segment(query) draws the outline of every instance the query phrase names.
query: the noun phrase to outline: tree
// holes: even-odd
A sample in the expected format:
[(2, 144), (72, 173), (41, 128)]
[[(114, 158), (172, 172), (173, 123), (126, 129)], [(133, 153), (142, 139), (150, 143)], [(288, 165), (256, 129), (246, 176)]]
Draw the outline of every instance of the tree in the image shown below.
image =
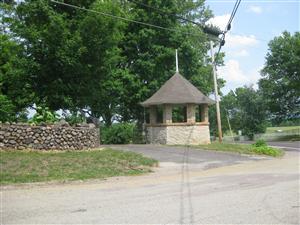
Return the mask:
[[(111, 123), (111, 119), (115, 112), (115, 106), (118, 99), (117, 94), (121, 92), (117, 89), (121, 87), (118, 77), (123, 73), (118, 65), (122, 62), (120, 56), (119, 42), (122, 37), (123, 21), (117, 20), (97, 14), (74, 9), (47, 1), (38, 1), (28, 0), (18, 4), (14, 10), (10, 28), (13, 35), (20, 40), (20, 45), (24, 50), (24, 58), (31, 61), (33, 65), (25, 76), (29, 79), (34, 92), (36, 96), (34, 100), (35, 103), (44, 107), (49, 107), (50, 110), (69, 109), (73, 111), (85, 109), (93, 117), (102, 117), (108, 125)], [(78, 0), (71, 3), (75, 5), (113, 14), (118, 15), (120, 12), (119, 1), (84, 1)]]
[[(130, 12), (132, 19), (143, 22), (153, 24), (175, 30), (175, 32), (167, 30), (161, 30), (132, 23), (128, 24), (125, 35), (125, 38), (122, 44), (123, 54), (126, 60), (123, 68), (129, 71), (128, 76), (123, 77), (122, 81), (125, 85), (124, 93), (121, 97), (120, 104), (118, 110), (123, 121), (129, 121), (133, 119), (143, 122), (143, 108), (138, 104), (148, 98), (158, 90), (164, 82), (170, 78), (175, 72), (175, 49), (178, 49), (179, 55), (179, 69), (181, 73), (205, 94), (211, 93), (213, 89), (212, 70), (211, 66), (206, 63), (211, 60), (207, 55), (209, 48), (207, 36), (202, 32), (201, 28), (179, 20), (175, 17), (167, 14), (168, 13), (203, 22), (207, 21), (212, 15), (211, 11), (206, 8), (202, 0), (192, 1), (182, 1), (168, 0), (164, 1), (154, 0), (147, 3), (152, 7), (160, 9), (161, 11), (150, 9), (143, 5), (134, 3), (130, 5)], [(162, 11), (167, 13), (161, 13)]]
[[(125, 87), (121, 81), (126, 78), (128, 72), (120, 66), (124, 60), (121, 53), (120, 43), (124, 36), (124, 30), (126, 26), (123, 21), (107, 17), (97, 14), (91, 12), (86, 15), (84, 19), (80, 22), (79, 29), (80, 36), (84, 50), (80, 58), (80, 62), (84, 75), (83, 84), (79, 88), (80, 92), (79, 103), (78, 105), (82, 108), (88, 108), (90, 111), (92, 116), (97, 118), (102, 117), (106, 125), (110, 126), (113, 118), (117, 111), (117, 107), (120, 103), (120, 97), (124, 92)], [(97, 1), (89, 7), (95, 11), (99, 11), (121, 16), (123, 12), (120, 7), (118, 1)]]
[(22, 47), (7, 34), (0, 34), (0, 106), (1, 104), (0, 113), (0, 121), (13, 121), (17, 119), (21, 114), (23, 115), (26, 108), (29, 105), (33, 102), (34, 96), (30, 84), (26, 76), (26, 69), (30, 67), (29, 61), (25, 58), (23, 58), (23, 51)]
[[(243, 86), (245, 87), (238, 88), (234, 91), (230, 91), (227, 95), (222, 98), (221, 103), (221, 107), (223, 110), (223, 124), (227, 123), (227, 119), (224, 115), (228, 115), (231, 125), (232, 129), (235, 131), (241, 130), (244, 135), (247, 135), (252, 138), (254, 134), (260, 133), (264, 133), (266, 129), (266, 108), (264, 99), (260, 92), (255, 90), (251, 87)], [(225, 125), (226, 129), (229, 126)]]
[(271, 119), (276, 125), (285, 120), (299, 118), (300, 116), (300, 76), (300, 33), (296, 32), (293, 36), (288, 32), (283, 32), (281, 36), (274, 38), (269, 44), (269, 51), (266, 56), (266, 63), (261, 73), (263, 77), (259, 82), (259, 87), (266, 101), (270, 115), (269, 115)]
[[(20, 50), (16, 59), (12, 68), (19, 68), (6, 73), (3, 89), (8, 100), (12, 100), (9, 95), (16, 97), (18, 92), (26, 87), (28, 95), (22, 107), (36, 105), (49, 108), (49, 110), (68, 109), (75, 112), (80, 111), (88, 112), (92, 117), (103, 119), (108, 126), (115, 119), (122, 121), (143, 120), (143, 111), (139, 103), (152, 95), (175, 71), (174, 49), (179, 48), (180, 72), (206, 94), (212, 93), (213, 87), (210, 59), (207, 54), (209, 48), (207, 35), (198, 27), (180, 20), (175, 17), (130, 1), (118, 0), (72, 0), (70, 4), (96, 11), (102, 12), (164, 27), (171, 30), (161, 30), (139, 24), (127, 22), (95, 13), (77, 9), (49, 1), (35, 0), (26, 0), (22, 1), (10, 1), (11, 7), (4, 24), (9, 27), (10, 36), (9, 40), (14, 42)], [(181, 2), (176, 0), (154, 0), (147, 3), (164, 11), (204, 23), (212, 16), (211, 11), (206, 8), (202, 0)], [(14, 86), (14, 82), (26, 84), (24, 87)]]
[(72, 106), (72, 101), (78, 93), (76, 88), (80, 82), (76, 78), (80, 76), (81, 68), (79, 62), (79, 58), (82, 51), (80, 38), (76, 29), (76, 20), (68, 14), (67, 10), (62, 14), (62, 9), (46, 1), (39, 1), (27, 0), (18, 4), (15, 8), (10, 28), (14, 38), (19, 40), (19, 45), (22, 46), (24, 53), (21, 59), (25, 59), (29, 61), (30, 68), (27, 69), (25, 76), (28, 80), (36, 96), (34, 102), (38, 105), (48, 106), (51, 110), (66, 109)]

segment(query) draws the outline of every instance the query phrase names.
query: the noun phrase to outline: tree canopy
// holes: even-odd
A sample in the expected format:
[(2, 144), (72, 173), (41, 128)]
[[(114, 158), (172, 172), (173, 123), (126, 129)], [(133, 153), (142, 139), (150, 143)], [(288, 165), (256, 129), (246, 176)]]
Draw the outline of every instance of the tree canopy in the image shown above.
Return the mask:
[(255, 90), (252, 86), (244, 86), (244, 87), (238, 88), (234, 91), (230, 91), (227, 95), (222, 98), (221, 105), (222, 112), (223, 118), (222, 117), (224, 131), (228, 130), (227, 117), (230, 122), (232, 129), (236, 132), (240, 129), (244, 135), (251, 137), (255, 134), (260, 133), (264, 133), (266, 129), (267, 121), (266, 107), (264, 99), (259, 90)]
[(259, 82), (259, 87), (266, 101), (270, 115), (270, 118), (276, 125), (285, 120), (299, 118), (300, 116), (300, 66), (300, 34), (298, 31), (293, 35), (288, 32), (284, 32), (279, 37), (275, 37), (269, 44), (269, 51), (266, 56), (266, 62), (261, 74), (263, 77)]
[[(81, 10), (49, 1), (38, 0), (27, 0), (23, 1), (4, 1), (1, 13), (1, 27), (8, 27), (1, 30), (1, 50), (0, 81), (1, 100), (10, 116), (0, 118), (4, 121), (10, 119), (23, 110), (35, 104), (39, 106), (47, 107), (51, 110), (66, 109), (73, 111), (86, 111), (93, 117), (102, 118), (108, 126), (115, 119), (120, 121), (143, 120), (143, 111), (138, 104), (151, 96), (175, 71), (175, 64), (174, 55), (175, 49), (179, 49), (180, 72), (204, 93), (208, 94), (212, 92), (213, 86), (211, 73), (210, 58), (207, 53), (209, 48), (208, 38), (198, 26), (180, 20), (175, 16), (170, 16), (168, 13), (204, 23), (212, 16), (212, 12), (205, 7), (203, 0), (191, 1), (161, 0), (154, 0), (147, 2), (151, 7), (158, 8), (162, 11), (154, 10), (143, 5), (143, 1), (111, 0), (74, 0), (69, 3), (92, 11)], [(167, 28), (168, 30), (154, 28), (105, 16), (94, 12), (101, 12)], [(220, 79), (221, 84), (225, 83)]]

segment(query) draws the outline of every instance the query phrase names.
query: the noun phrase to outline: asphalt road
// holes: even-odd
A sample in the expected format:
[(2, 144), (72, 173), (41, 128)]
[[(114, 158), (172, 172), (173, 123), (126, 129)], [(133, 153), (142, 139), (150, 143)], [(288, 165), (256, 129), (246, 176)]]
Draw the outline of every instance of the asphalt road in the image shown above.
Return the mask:
[(161, 160), (160, 168), (155, 168), (155, 172), (144, 176), (111, 178), (107, 180), (94, 180), (82, 182), (74, 182), (62, 184), (37, 184), (18, 186), (1, 186), (1, 224), (121, 224), (181, 224), (185, 223), (194, 224), (299, 224), (299, 212), (300, 208), (299, 199), (299, 152), (288, 152), (283, 159), (257, 158), (216, 152), (202, 151), (179, 147), (145, 146), (118, 146), (123, 149), (129, 149), (149, 155)]
[[(186, 147), (173, 146), (155, 145), (109, 145), (105, 147), (110, 147), (116, 149), (127, 151), (131, 151), (142, 154), (149, 157), (156, 159), (161, 163), (170, 165), (173, 164), (177, 164), (188, 163), (191, 168), (195, 167), (199, 169), (207, 169), (236, 164), (244, 162), (251, 160), (258, 160), (267, 159), (267, 157), (256, 156), (242, 155), (231, 153), (212, 151), (197, 149)], [(188, 157), (185, 155), (188, 154)]]

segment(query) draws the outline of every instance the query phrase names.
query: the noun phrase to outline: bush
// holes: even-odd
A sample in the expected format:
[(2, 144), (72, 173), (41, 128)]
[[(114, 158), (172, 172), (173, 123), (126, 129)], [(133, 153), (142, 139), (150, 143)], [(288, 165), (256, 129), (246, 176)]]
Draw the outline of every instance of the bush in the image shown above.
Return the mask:
[(278, 149), (267, 146), (260, 146), (258, 147), (254, 147), (253, 149), (255, 153), (260, 154), (272, 156), (274, 157), (283, 155), (283, 151)]
[(113, 124), (109, 127), (102, 126), (101, 129), (101, 136), (100, 134), (102, 144), (127, 144), (132, 142), (134, 136), (134, 132), (135, 124), (129, 123), (115, 123), (117, 124)]
[(32, 119), (29, 120), (30, 123), (35, 124), (46, 123), (50, 123), (50, 124), (58, 121), (59, 119), (59, 115), (56, 113), (48, 109), (50, 108), (46, 107), (37, 107), (36, 110), (36, 112), (32, 118)]
[(136, 125), (134, 126), (133, 137), (132, 142), (135, 144), (145, 144), (146, 142), (145, 135), (143, 133), (143, 127), (141, 126)]
[(70, 114), (66, 115), (65, 114), (65, 118), (66, 122), (67, 122), (71, 125), (77, 124), (85, 122), (85, 117), (83, 117), (80, 113), (76, 112), (71, 112)]
[(253, 144), (253, 146), (258, 147), (267, 146), (267, 143), (264, 141), (266, 140), (260, 139), (256, 141), (257, 142)]

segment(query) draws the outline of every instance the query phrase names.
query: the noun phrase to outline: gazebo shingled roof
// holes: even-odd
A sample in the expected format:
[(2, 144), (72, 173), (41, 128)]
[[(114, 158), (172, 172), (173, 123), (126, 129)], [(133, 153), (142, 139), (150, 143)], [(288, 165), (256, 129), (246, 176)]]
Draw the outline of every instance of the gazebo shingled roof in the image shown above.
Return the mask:
[(207, 97), (186, 79), (181, 75), (177, 71), (159, 90), (148, 99), (140, 104), (145, 107), (153, 105), (172, 104), (186, 104), (190, 103), (199, 104), (213, 104), (214, 101)]

